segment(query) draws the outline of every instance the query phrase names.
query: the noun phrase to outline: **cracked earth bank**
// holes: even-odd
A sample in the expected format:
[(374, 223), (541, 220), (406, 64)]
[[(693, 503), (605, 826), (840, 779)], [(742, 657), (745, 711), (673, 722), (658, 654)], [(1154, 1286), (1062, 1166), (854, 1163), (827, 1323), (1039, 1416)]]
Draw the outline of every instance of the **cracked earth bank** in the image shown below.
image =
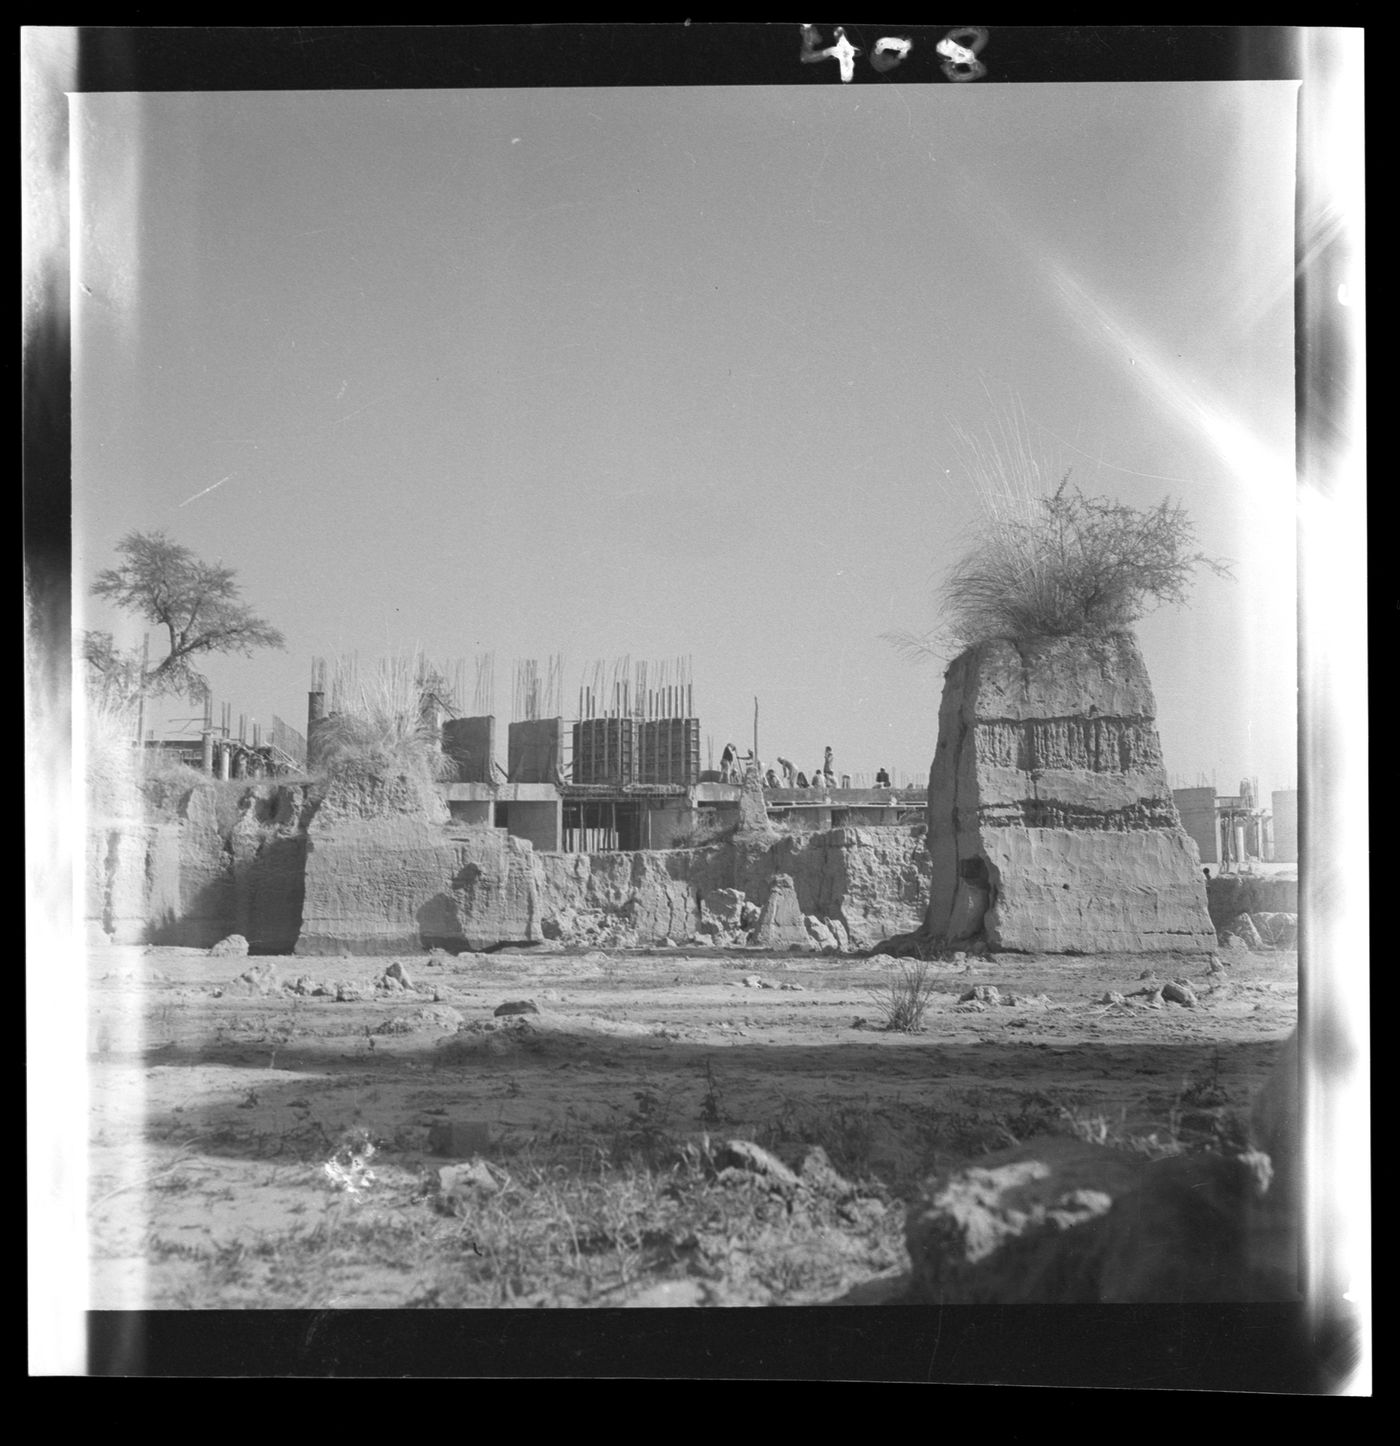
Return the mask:
[(1230, 952), (1226, 968), (1170, 956), (980, 956), (930, 964), (928, 1010), (919, 1033), (885, 1031), (882, 1004), (908, 964), (890, 959), (686, 950), (294, 959), (218, 957), (187, 949), (93, 949), (88, 1002), (90, 1277), (93, 1309), (738, 1305), (880, 1302), (908, 1270), (904, 1213), (925, 1176), (1048, 1135), (1111, 1142), (1151, 1155), (1213, 1148), (1237, 1127), (1297, 1021), (1296, 954)]

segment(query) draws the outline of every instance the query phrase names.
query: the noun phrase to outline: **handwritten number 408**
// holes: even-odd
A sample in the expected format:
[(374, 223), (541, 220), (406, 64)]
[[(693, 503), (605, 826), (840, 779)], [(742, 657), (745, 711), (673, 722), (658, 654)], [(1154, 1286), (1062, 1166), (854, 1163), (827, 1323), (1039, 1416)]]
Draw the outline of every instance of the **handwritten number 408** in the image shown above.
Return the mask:
[[(981, 27), (961, 26), (951, 29), (935, 48), (940, 58), (940, 68), (951, 82), (965, 82), (975, 80), (986, 74), (986, 68), (977, 57), (988, 41), (988, 32)], [(815, 25), (800, 26), (802, 41), (800, 61), (806, 65), (832, 59), (838, 62), (841, 82), (848, 83), (853, 79), (855, 59), (864, 52), (848, 40), (843, 27), (835, 26), (833, 44), (822, 48), (821, 37)], [(884, 37), (875, 42), (869, 61), (878, 72), (885, 73), (897, 67), (912, 52), (913, 44), (908, 38)]]

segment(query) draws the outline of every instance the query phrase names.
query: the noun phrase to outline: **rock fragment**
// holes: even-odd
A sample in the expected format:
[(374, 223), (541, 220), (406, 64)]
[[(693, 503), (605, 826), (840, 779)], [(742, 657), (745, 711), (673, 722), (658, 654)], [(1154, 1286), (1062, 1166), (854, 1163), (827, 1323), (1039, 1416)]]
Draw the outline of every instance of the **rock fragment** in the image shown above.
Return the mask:
[(1221, 938), (1228, 946), (1235, 945), (1254, 951), (1261, 951), (1266, 947), (1254, 922), (1250, 915), (1242, 913), (1230, 920), (1220, 931)]
[(275, 967), (269, 963), (264, 962), (253, 965), (238, 976), (229, 987), (230, 992), (245, 995), (268, 995), (277, 988), (277, 979)]
[(745, 1172), (762, 1177), (770, 1183), (783, 1188), (795, 1188), (799, 1182), (798, 1176), (773, 1154), (752, 1142), (740, 1139), (730, 1139), (714, 1151), (714, 1164), (722, 1173), (727, 1170)]
[(1089, 1302), (1097, 1299), (1089, 1236), (1079, 1234), (1083, 1226), (1107, 1214), (1116, 1196), (1131, 1189), (1137, 1178), (1137, 1163), (1113, 1150), (1068, 1139), (1050, 1138), (930, 1179), (909, 1214), (905, 1228), (916, 1296), (930, 1303), (962, 1304), (983, 1303)]
[(506, 1174), (483, 1159), (467, 1163), (439, 1168), (438, 1175), (440, 1201), (449, 1206), (459, 1206), (470, 1202), (474, 1197), (498, 1193), (508, 1181)]
[(1302, 1207), (1298, 1170), (1298, 1058), (1295, 1032), (1251, 1113), (1251, 1146), (1236, 1154), (1188, 1153), (1150, 1161), (1126, 1151), (1051, 1136), (926, 1179), (906, 1219), (911, 1298), (932, 1304), (999, 1304), (1282, 1302), (1298, 1299), (1298, 1230)]
[(985, 1005), (999, 1004), (1001, 1000), (1000, 990), (995, 985), (977, 985), (966, 991), (959, 999), (960, 1004), (979, 1002)]
[(1249, 916), (1264, 947), (1280, 950), (1297, 949), (1298, 917), (1296, 913), (1282, 912), (1258, 912)]

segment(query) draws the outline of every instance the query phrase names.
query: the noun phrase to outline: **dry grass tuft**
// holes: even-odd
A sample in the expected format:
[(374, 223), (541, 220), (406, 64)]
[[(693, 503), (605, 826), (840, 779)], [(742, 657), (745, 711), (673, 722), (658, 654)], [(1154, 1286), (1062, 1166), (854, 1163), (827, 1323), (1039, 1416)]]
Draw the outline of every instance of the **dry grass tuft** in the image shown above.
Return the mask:
[(1141, 510), (1069, 489), (1068, 473), (1052, 495), (1035, 499), (1033, 506), (1006, 509), (984, 520), (967, 555), (950, 571), (941, 593), (951, 639), (962, 648), (995, 638), (1021, 640), (1061, 636), (1098, 636), (1130, 629), (1141, 617), (1163, 605), (1184, 605), (1198, 566), (1228, 576), (1228, 566), (1196, 550), (1194, 528), (1181, 505), (1166, 498), (1152, 508)]
[(331, 693), (331, 711), (315, 730), (315, 755), (319, 771), (330, 774), (349, 767), (366, 768), (374, 772), (405, 773), (430, 781), (455, 777), (455, 762), (442, 752), (438, 727), (424, 706), (424, 660), (419, 654), (382, 660), (374, 671), (362, 674), (354, 658), (337, 659)]
[(908, 657), (950, 657), (976, 644), (1000, 638), (1021, 641), (1058, 636), (1099, 636), (1131, 629), (1141, 618), (1162, 605), (1184, 606), (1199, 568), (1228, 578), (1229, 565), (1198, 550), (1194, 526), (1181, 504), (1166, 497), (1154, 507), (1140, 509), (1070, 488), (1067, 470), (1053, 489), (1046, 469), (1037, 461), (1024, 419), (1015, 415), (1001, 420), (999, 436), (983, 441), (957, 428), (959, 459), (977, 494), (980, 517), (970, 533), (963, 556), (947, 573), (939, 594), (942, 626), (928, 633), (888, 633), (885, 638)]
[(78, 720), (81, 742), (79, 756), (83, 761), (89, 807), (112, 816), (137, 816), (142, 812), (141, 790), (143, 760), (137, 737), (137, 708), (132, 700), (123, 698), (114, 690), (91, 689), (76, 695), (81, 700)]
[(922, 1030), (924, 1017), (935, 992), (935, 984), (926, 961), (912, 964), (901, 964), (897, 976), (871, 992), (872, 1001), (885, 1019), (885, 1029), (891, 1032), (912, 1033)]

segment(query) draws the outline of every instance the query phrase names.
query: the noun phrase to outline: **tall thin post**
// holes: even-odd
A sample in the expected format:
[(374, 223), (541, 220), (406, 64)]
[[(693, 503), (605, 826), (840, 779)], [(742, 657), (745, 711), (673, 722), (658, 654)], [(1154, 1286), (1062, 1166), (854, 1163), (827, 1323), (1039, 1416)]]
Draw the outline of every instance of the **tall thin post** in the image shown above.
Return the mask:
[(758, 765), (759, 753), (758, 739), (759, 739), (758, 725), (759, 711), (758, 698), (755, 696), (754, 725), (754, 741), (753, 750), (754, 764), (757, 769)]
[(149, 633), (145, 633), (143, 637), (142, 659), (138, 698), (138, 718), (137, 737), (143, 748), (145, 737), (146, 688), (149, 658)]

